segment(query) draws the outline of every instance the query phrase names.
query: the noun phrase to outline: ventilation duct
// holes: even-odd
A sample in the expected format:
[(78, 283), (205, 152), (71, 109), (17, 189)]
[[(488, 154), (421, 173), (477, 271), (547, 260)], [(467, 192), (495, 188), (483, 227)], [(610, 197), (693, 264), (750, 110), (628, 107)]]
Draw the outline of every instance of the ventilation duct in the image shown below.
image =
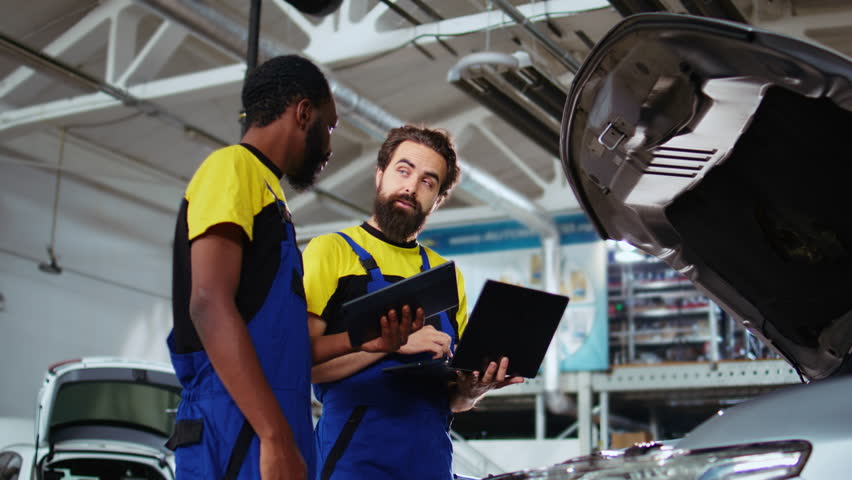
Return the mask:
[(481, 52), (468, 55), (459, 60), (448, 74), (448, 81), (487, 108), (493, 113), (521, 132), (554, 157), (559, 157), (559, 140), (562, 112), (567, 96), (567, 92), (534, 64), (528, 53), (519, 51), (511, 55), (497, 52)]

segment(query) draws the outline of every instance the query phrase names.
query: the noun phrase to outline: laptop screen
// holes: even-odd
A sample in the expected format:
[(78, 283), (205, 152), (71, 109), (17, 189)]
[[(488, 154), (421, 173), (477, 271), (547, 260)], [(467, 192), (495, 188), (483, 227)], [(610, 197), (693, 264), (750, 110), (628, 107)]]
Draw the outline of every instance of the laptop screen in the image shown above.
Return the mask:
[(509, 374), (531, 378), (536, 376), (551, 341), (569, 301), (568, 297), (539, 290), (488, 280), (485, 285), (470, 315), (466, 329), (453, 358), (452, 366), (459, 369), (484, 371), (490, 361), (499, 362), (503, 356), (509, 357)]

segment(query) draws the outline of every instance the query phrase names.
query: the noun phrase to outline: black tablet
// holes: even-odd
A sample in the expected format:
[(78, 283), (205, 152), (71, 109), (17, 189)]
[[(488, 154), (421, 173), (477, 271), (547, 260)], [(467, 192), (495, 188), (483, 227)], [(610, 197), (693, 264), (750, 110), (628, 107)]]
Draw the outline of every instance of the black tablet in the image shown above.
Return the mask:
[(455, 264), (451, 261), (432, 268), (365, 295), (344, 303), (341, 307), (341, 315), (346, 325), (351, 344), (356, 347), (367, 341), (377, 338), (381, 333), (380, 318), (390, 310), (395, 308), (399, 314), (402, 306), (409, 305), (413, 311), (422, 306), (426, 319), (458, 305), (458, 295)]

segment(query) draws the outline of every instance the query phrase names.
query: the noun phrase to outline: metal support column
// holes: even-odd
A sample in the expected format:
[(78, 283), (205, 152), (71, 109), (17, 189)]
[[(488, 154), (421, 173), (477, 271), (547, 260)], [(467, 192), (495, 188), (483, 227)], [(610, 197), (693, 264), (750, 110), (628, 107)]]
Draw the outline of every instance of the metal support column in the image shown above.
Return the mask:
[(727, 320), (727, 350), (726, 348), (727, 355), (726, 359), (733, 359), (738, 358), (738, 353), (736, 350), (736, 330), (737, 326), (733, 316), (729, 315), (724, 315)]
[(609, 392), (603, 391), (599, 393), (599, 407), (600, 411), (599, 416), (600, 430), (600, 449), (605, 450), (610, 448), (610, 436), (609, 413)]
[(591, 435), (592, 442), (591, 451), (596, 452), (600, 450), (600, 442), (599, 429), (597, 424), (593, 422), (591, 426), (592, 430)]
[(719, 349), (719, 345), (720, 341), (719, 336), (719, 320), (717, 314), (717, 305), (710, 299), (708, 306), (708, 316), (710, 340), (710, 356), (709, 360), (714, 363), (716, 363), (720, 360)]
[(634, 281), (632, 264), (627, 263), (623, 271), (622, 282), (626, 286), (625, 295), (625, 305), (627, 313), (627, 322), (628, 326), (627, 339), (627, 359), (626, 363), (634, 363), (636, 359), (635, 332), (636, 331), (634, 313), (635, 306), (634, 293), (634, 289), (633, 285)]
[(258, 53), (261, 9), (261, 0), (251, 0), (250, 14), (246, 56), (247, 75), (258, 65)]
[[(246, 77), (248, 77), (257, 66), (258, 62), (259, 39), (260, 31), (261, 0), (251, 0), (248, 33), (246, 49)], [(245, 134), (248, 128), (245, 117), (245, 113), (243, 110), (240, 116), (241, 136)]]
[(657, 409), (655, 407), (651, 407), (649, 417), (649, 423), (651, 438), (652, 441), (656, 441), (660, 440), (659, 420), (658, 415)]
[(579, 451), (580, 455), (586, 455), (591, 453), (593, 445), (592, 432), (592, 418), (593, 414), (591, 372), (585, 371), (577, 372), (577, 389), (578, 393), (577, 410), (579, 429), (578, 435), (579, 439)]
[(535, 436), (536, 440), (541, 440), (545, 438), (546, 426), (546, 410), (544, 394), (538, 392), (535, 396)]

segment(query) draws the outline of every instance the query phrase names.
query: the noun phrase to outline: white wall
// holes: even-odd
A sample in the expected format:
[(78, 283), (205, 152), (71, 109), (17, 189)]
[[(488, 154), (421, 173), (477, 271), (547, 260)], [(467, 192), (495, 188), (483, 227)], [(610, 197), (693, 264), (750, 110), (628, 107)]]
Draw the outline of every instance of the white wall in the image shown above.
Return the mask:
[[(38, 261), (46, 259), (45, 246), (49, 240), (53, 195), (53, 174), (28, 168), (1, 166), (0, 171), (0, 291), (5, 299), (5, 308), (0, 313), (0, 416), (32, 417), (39, 386), (47, 367), (54, 362), (92, 355), (122, 356), (168, 362), (164, 339), (171, 325), (171, 246), (175, 217), (170, 212), (139, 205), (130, 200), (71, 181), (63, 180), (56, 246), (60, 266), (66, 269), (61, 275), (50, 275), (37, 270)], [(176, 189), (174, 203), (177, 210), (180, 192)]]
[(162, 298), (156, 298), (115, 287), (69, 273), (51, 277), (38, 271), (33, 263), (0, 254), (0, 290), (5, 296), (5, 309), (0, 315), (0, 378), (2, 383), (0, 399), (0, 416), (33, 416), (36, 395), (43, 375), (49, 365), (56, 362), (83, 356), (106, 355), (124, 356), (161, 361), (168, 361), (164, 340), (171, 323), (170, 303)]

